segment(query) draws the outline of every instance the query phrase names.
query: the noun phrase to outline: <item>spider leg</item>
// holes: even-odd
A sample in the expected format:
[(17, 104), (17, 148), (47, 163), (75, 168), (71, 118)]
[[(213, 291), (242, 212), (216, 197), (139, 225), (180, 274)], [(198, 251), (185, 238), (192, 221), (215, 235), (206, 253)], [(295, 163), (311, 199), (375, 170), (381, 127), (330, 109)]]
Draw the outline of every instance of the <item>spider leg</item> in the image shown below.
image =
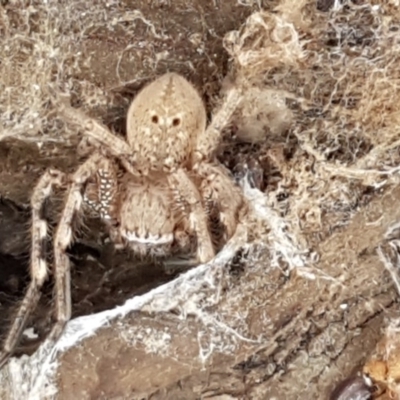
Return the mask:
[(110, 160), (106, 158), (102, 158), (100, 167), (96, 172), (95, 177), (95, 181), (88, 184), (86, 186), (84, 197), (84, 203), (101, 218), (107, 221), (111, 221), (114, 216), (115, 198), (118, 188), (118, 179), (115, 164)]
[(229, 122), (243, 98), (241, 91), (233, 87), (229, 92), (219, 111), (215, 114), (208, 128), (199, 136), (196, 147), (195, 154), (195, 166), (199, 162), (210, 157), (218, 146), (222, 130)]
[(201, 263), (205, 263), (211, 260), (215, 254), (208, 226), (208, 219), (203, 207), (200, 194), (195, 185), (184, 170), (179, 169), (170, 175), (169, 176), (169, 182), (175, 193), (176, 199), (178, 204), (185, 208), (184, 205), (188, 203), (189, 213), (189, 221), (191, 230), (195, 232), (197, 236), (197, 261)]
[(241, 190), (234, 182), (222, 165), (217, 166), (210, 163), (203, 162), (198, 165), (197, 172), (202, 179), (202, 183), (200, 187), (200, 191), (203, 199), (211, 205), (208, 205), (209, 213), (217, 209), (220, 221), (225, 228), (224, 240), (229, 240), (235, 232), (239, 216), (239, 212), (245, 204)]
[(81, 111), (70, 106), (62, 102), (60, 102), (58, 107), (60, 112), (67, 121), (82, 128), (85, 135), (94, 139), (103, 145), (109, 150), (110, 154), (116, 157), (132, 157), (132, 150), (127, 142), (115, 135), (104, 125), (98, 122)]
[(44, 207), (46, 200), (50, 195), (54, 186), (61, 186), (65, 181), (65, 176), (61, 171), (49, 170), (42, 176), (34, 189), (31, 201), (32, 213), (32, 233), (31, 254), (30, 271), (31, 281), (25, 296), (20, 305), (17, 314), (4, 342), (3, 348), (0, 354), (0, 368), (4, 365), (12, 353), (18, 342), (29, 317), (34, 309), (35, 309), (40, 298), (40, 291), (48, 276), (48, 270), (46, 262), (46, 248), (48, 228), (44, 213), (45, 209)]
[(129, 144), (122, 139), (115, 135), (105, 126), (81, 111), (74, 108), (60, 101), (59, 106), (59, 110), (66, 120), (75, 125), (82, 128), (85, 135), (94, 139), (105, 147), (112, 156), (118, 157), (127, 171), (136, 176), (140, 173), (131, 164), (135, 161), (135, 157)]
[(70, 279), (70, 263), (66, 252), (73, 239), (72, 228), (72, 224), (76, 216), (80, 212), (83, 202), (83, 194), (86, 182), (92, 176), (98, 171), (102, 169), (102, 164), (107, 161), (99, 154), (94, 154), (82, 164), (72, 176), (72, 178), (61, 217), (55, 233), (54, 244), (54, 267), (55, 289), (56, 297), (55, 301), (56, 305), (56, 322), (48, 338), (55, 342), (60, 336), (64, 328), (66, 323), (71, 317), (71, 302)]

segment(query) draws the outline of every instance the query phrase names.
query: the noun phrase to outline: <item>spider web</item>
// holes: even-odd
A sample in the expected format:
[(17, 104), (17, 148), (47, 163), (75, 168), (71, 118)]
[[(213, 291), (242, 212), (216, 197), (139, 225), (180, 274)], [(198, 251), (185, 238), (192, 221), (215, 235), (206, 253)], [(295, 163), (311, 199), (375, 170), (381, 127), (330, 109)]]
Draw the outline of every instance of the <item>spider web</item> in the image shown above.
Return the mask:
[[(304, 268), (309, 261), (308, 252), (300, 248), (295, 237), (290, 232), (290, 228), (268, 205), (268, 198), (260, 190), (251, 188), (246, 177), (241, 184), (251, 207), (249, 217), (239, 226), (235, 235), (211, 262), (197, 267), (183, 274), (176, 279), (145, 294), (128, 300), (122, 305), (109, 310), (69, 321), (60, 339), (55, 345), (45, 341), (34, 355), (10, 359), (9, 363), (0, 373), (0, 385), (5, 393), (12, 393), (12, 399), (22, 399), (37, 400), (54, 396), (57, 394), (56, 376), (60, 355), (89, 337), (95, 335), (102, 327), (106, 327), (114, 320), (121, 320), (131, 312), (136, 311), (159, 313), (178, 309), (183, 318), (193, 314), (205, 325), (215, 324), (215, 340), (211, 339), (206, 347), (200, 346), (199, 359), (204, 363), (217, 347), (219, 340), (218, 332), (223, 331), (234, 336), (237, 340), (252, 341), (226, 324), (220, 322), (211, 311), (205, 310), (208, 306), (218, 303), (222, 278), (225, 272), (226, 266), (234, 257), (240, 249), (244, 249), (248, 255), (257, 257), (260, 246), (265, 247), (266, 242), (271, 255), (271, 267), (282, 266), (281, 260), (290, 268)], [(248, 237), (251, 231), (265, 225), (269, 220), (267, 234), (262, 236), (249, 244)], [(160, 338), (154, 338), (150, 336), (146, 338), (147, 346), (150, 350)], [(157, 344), (157, 348), (167, 348), (169, 338), (161, 338), (161, 342)], [(122, 325), (122, 333), (130, 328)]]

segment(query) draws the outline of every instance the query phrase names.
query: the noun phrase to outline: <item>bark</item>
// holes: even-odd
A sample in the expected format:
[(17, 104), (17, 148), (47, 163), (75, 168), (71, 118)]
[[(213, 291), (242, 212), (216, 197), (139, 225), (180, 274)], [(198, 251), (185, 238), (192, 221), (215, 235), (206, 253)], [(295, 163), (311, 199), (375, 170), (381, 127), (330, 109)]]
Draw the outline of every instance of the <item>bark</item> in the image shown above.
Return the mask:
[[(384, 319), (395, 310), (397, 294), (390, 279), (376, 253), (386, 231), (400, 216), (396, 203), (400, 190), (396, 189), (372, 202), (358, 213), (348, 226), (332, 235), (315, 249), (320, 257), (314, 268), (321, 274), (313, 281), (293, 272), (287, 280), (277, 269), (270, 269), (261, 257), (255, 264), (249, 263), (234, 285), (224, 292), (214, 310), (208, 310), (216, 318), (230, 308), (230, 296), (237, 298), (235, 294), (239, 287), (242, 295), (236, 302), (236, 314), (244, 316), (247, 329), (246, 337), (258, 341), (253, 343), (238, 339), (232, 346), (234, 350), (229, 350), (231, 338), (220, 332), (222, 341), (226, 340), (226, 351), (214, 351), (204, 364), (200, 359), (199, 336), (204, 348), (215, 339), (211, 338), (213, 328), (192, 317), (183, 320), (172, 313), (151, 315), (145, 312), (136, 312), (100, 330), (98, 334), (62, 355), (58, 378), (61, 399), (112, 399), (125, 398), (182, 399), (212, 398), (217, 399), (262, 399), (266, 398), (289, 399), (326, 399), (337, 383), (351, 375), (363, 363), (374, 347), (384, 326)], [(161, 333), (168, 332), (170, 342), (153, 353), (140, 344), (128, 345), (121, 332), (135, 331), (149, 332), (156, 343)], [(242, 323), (230, 324), (233, 330)]]

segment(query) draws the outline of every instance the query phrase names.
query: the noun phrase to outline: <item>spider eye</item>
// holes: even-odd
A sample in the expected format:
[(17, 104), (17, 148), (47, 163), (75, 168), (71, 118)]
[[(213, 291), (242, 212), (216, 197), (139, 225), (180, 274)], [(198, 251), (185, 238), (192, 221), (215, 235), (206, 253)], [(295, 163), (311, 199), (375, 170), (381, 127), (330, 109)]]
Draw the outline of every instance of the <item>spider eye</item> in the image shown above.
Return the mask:
[(158, 124), (159, 119), (157, 115), (153, 115), (155, 116), (152, 116), (151, 120), (154, 124)]
[(175, 127), (181, 124), (179, 123), (181, 122), (180, 118), (174, 118), (172, 121), (172, 125)]

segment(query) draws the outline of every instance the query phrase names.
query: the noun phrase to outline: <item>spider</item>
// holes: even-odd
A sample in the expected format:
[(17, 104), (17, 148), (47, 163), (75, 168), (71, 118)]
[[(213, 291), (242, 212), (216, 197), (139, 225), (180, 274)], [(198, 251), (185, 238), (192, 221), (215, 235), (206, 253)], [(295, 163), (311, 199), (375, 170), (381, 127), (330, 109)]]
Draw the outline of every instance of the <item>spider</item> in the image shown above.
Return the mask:
[(71, 318), (70, 263), (66, 252), (73, 240), (73, 221), (87, 209), (94, 210), (105, 223), (111, 239), (117, 247), (130, 249), (134, 253), (141, 256), (166, 257), (179, 249), (186, 248), (194, 236), (196, 244), (195, 257), (197, 263), (207, 263), (215, 256), (216, 248), (213, 238), (213, 227), (216, 223), (223, 228), (224, 240), (228, 240), (235, 232), (240, 211), (245, 208), (244, 196), (227, 171), (216, 159), (215, 154), (222, 128), (226, 126), (243, 97), (238, 89), (231, 89), (220, 109), (206, 129), (206, 113), (204, 104), (197, 90), (183, 77), (175, 73), (167, 73), (144, 87), (130, 105), (127, 115), (127, 140), (117, 137), (106, 127), (78, 110), (60, 102), (58, 106), (60, 113), (66, 121), (79, 126), (85, 136), (95, 140), (98, 149), (70, 175), (54, 170), (46, 171), (36, 185), (31, 199), (32, 219), (32, 235), (30, 269), (31, 281), (6, 338), (0, 356), (0, 367), (7, 361), (16, 346), (29, 317), (38, 304), (41, 289), (49, 274), (45, 254), (48, 229), (44, 213), (44, 205), (55, 187), (67, 187), (64, 205), (55, 233), (53, 242), (54, 260), (52, 269), (55, 282), (55, 322), (48, 337), (55, 342), (60, 336), (66, 323)]

